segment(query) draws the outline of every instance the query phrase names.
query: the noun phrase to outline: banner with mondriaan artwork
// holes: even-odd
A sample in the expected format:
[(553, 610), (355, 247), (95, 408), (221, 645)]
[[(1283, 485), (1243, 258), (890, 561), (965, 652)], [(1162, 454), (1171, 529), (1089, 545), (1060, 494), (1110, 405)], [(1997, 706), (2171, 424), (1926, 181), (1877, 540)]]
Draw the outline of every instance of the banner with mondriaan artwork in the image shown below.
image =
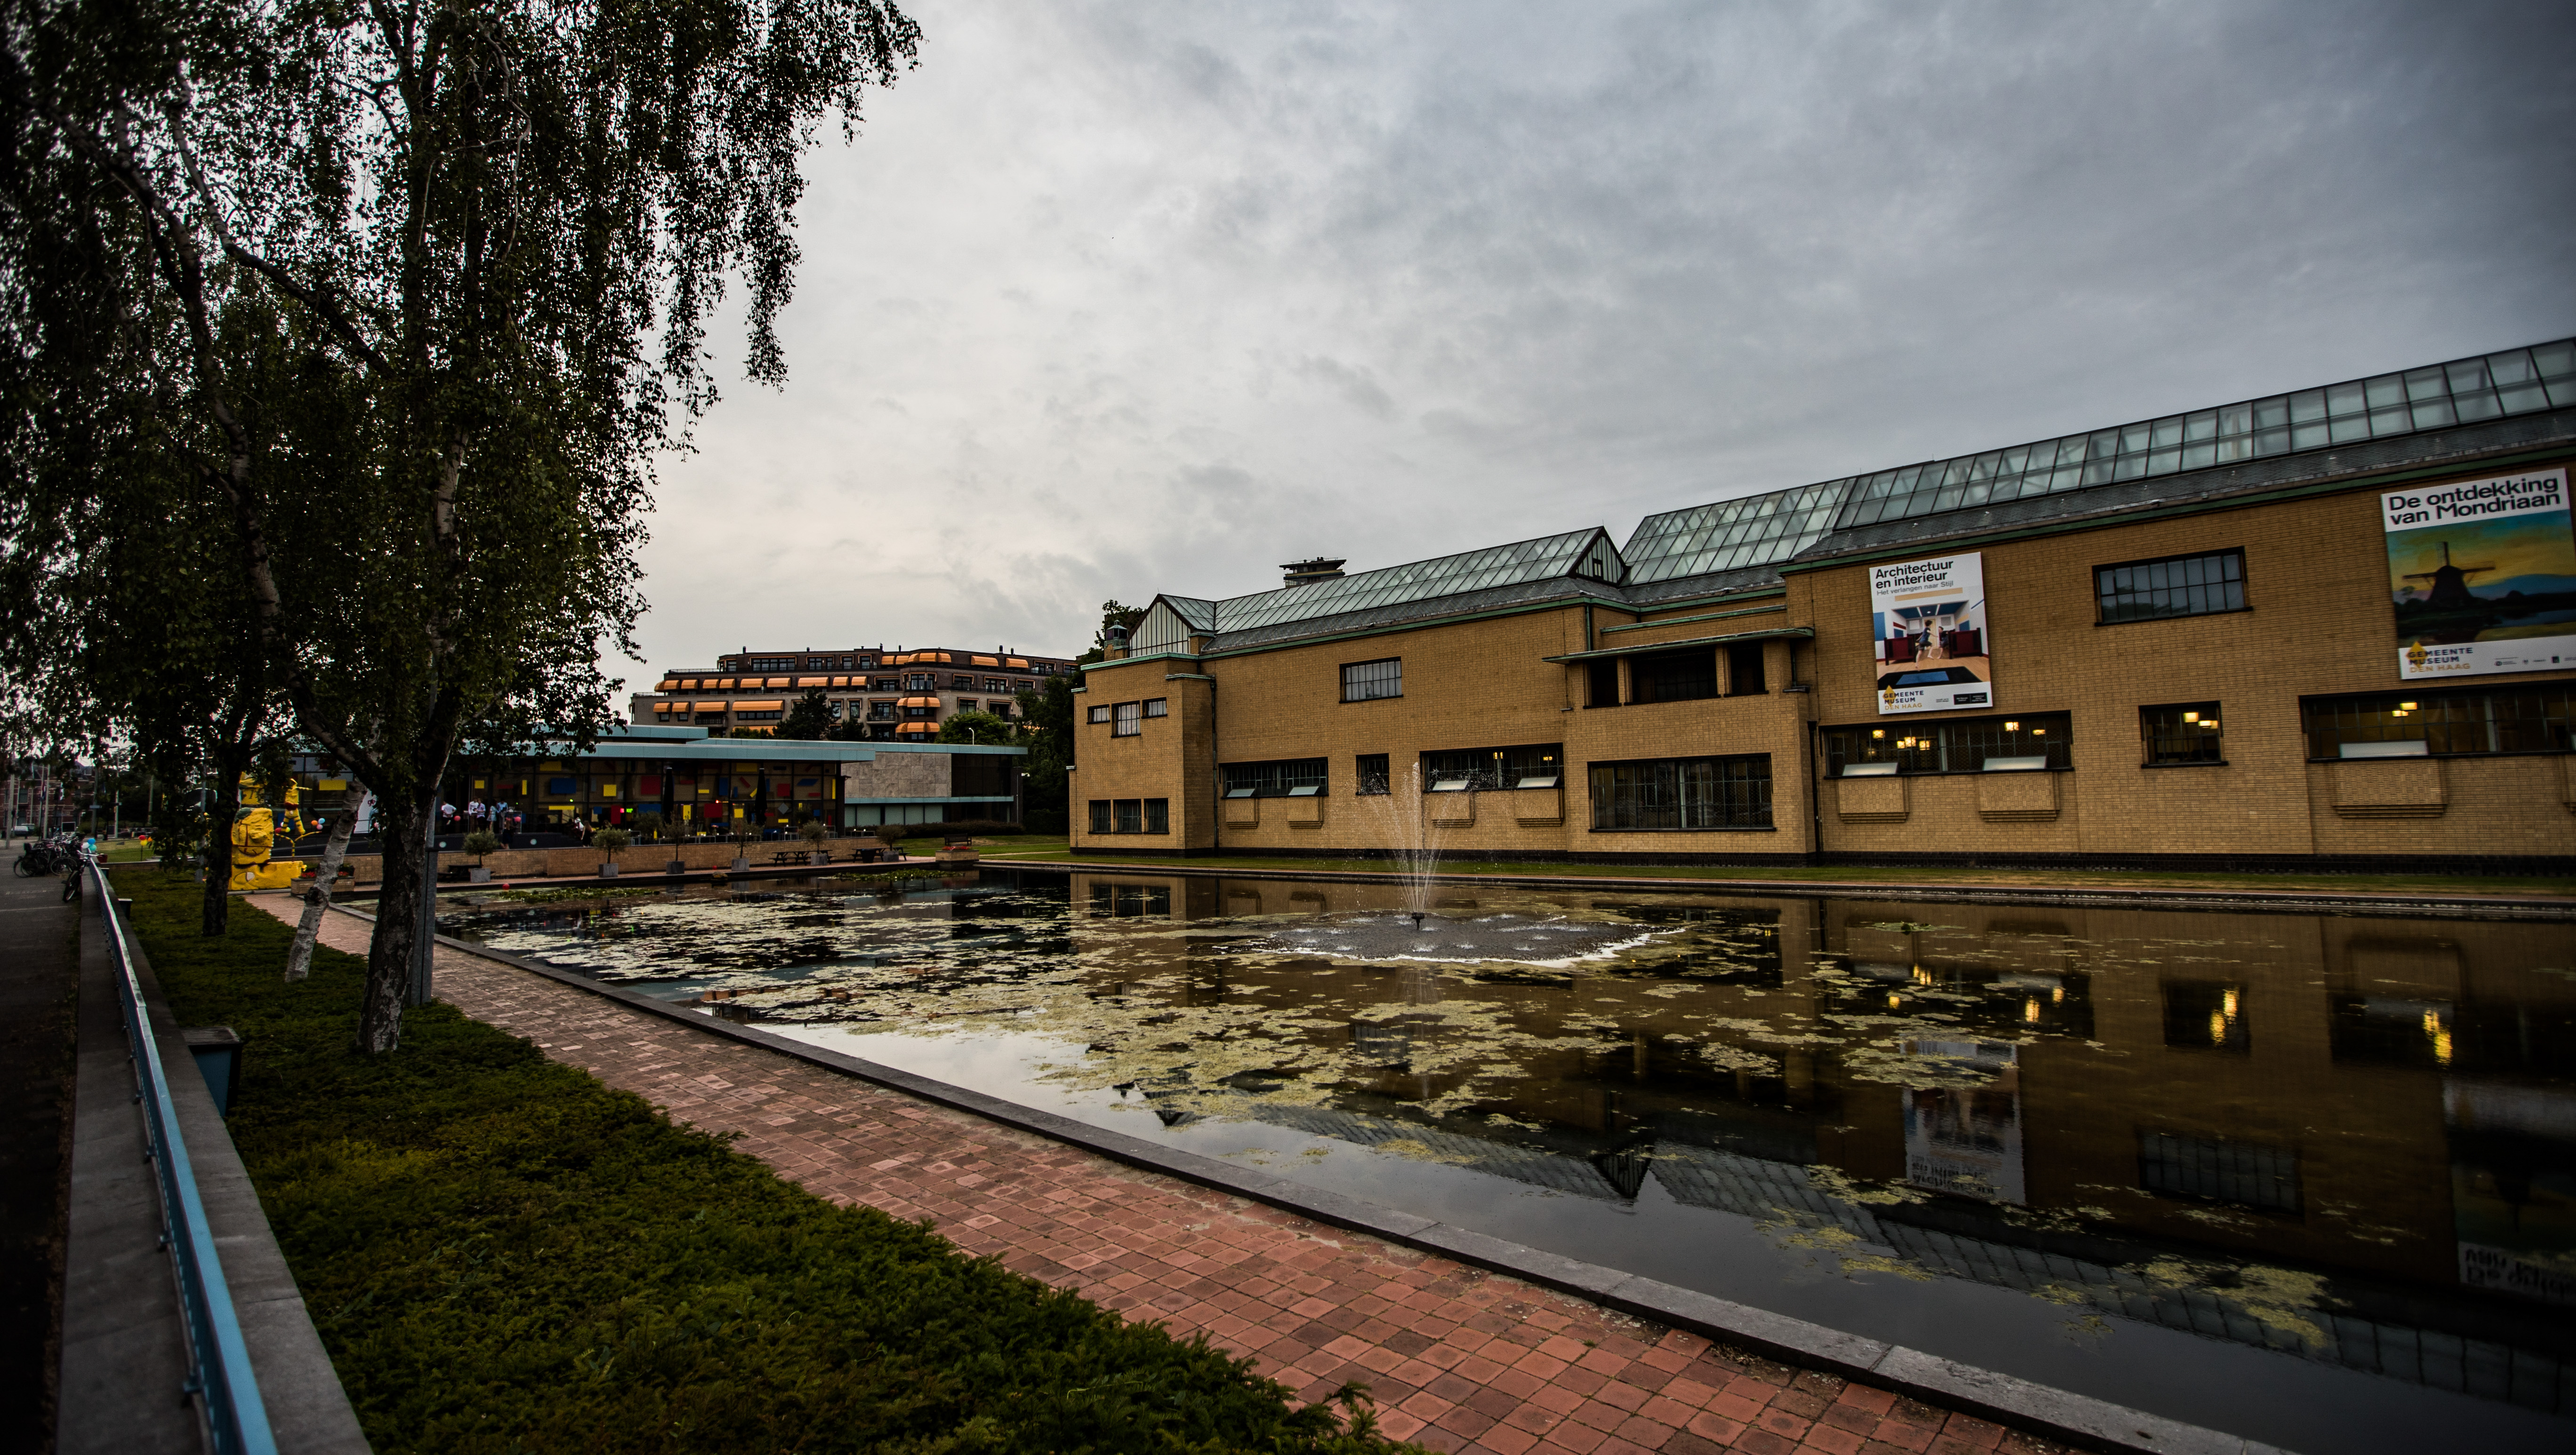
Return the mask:
[(1981, 554), (1971, 553), (1871, 568), (1871, 599), (1879, 710), (1882, 715), (1994, 705)]
[(2576, 663), (2576, 529), (2572, 529), (2567, 474), (2564, 468), (2382, 494), (2383, 518), (2401, 678), (2416, 679), (2490, 673), (2562, 670)]

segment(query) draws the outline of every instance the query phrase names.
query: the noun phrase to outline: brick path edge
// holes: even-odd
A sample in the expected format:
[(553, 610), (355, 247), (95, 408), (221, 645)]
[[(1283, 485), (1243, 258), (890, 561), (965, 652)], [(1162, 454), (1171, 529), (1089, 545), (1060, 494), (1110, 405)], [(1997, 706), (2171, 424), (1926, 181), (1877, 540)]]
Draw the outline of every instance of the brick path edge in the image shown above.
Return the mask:
[[(1145, 1140), (700, 1013), (515, 955), (439, 935), (441, 955), (506, 968), (725, 1043), (758, 1050), (1130, 1167), (1562, 1295), (1674, 1334), (1576, 1342), (1565, 1318), (1542, 1311), (1528, 1320), (1544, 1338), (1528, 1351), (1495, 1347), (1460, 1359), (1444, 1348), (1369, 1347), (1317, 1292), (1296, 1303), (1308, 1344), (1278, 1341), (1232, 1314), (1203, 1324), (1216, 1343), (1257, 1356), (1263, 1372), (1314, 1400), (1340, 1382), (1312, 1377), (1322, 1355), (1349, 1360), (1342, 1375), (1419, 1391), (1380, 1410), (1388, 1434), (1485, 1455), (1761, 1452), (1765, 1455), (1894, 1455), (1898, 1451), (2045, 1450), (2026, 1435), (2089, 1450), (2161, 1455), (2287, 1455), (2274, 1447), (1481, 1234)], [(1146, 1301), (1113, 1280), (1087, 1292), (1132, 1317), (1172, 1317), (1170, 1299)], [(1070, 1284), (1094, 1258), (1050, 1248), (1074, 1262), (1002, 1260), (1049, 1283)], [(1600, 1429), (1600, 1405), (1641, 1404), (1622, 1429)], [(1453, 1335), (1490, 1321), (1491, 1297), (1478, 1297)], [(300, 906), (278, 894), (252, 900), (290, 923)], [(995, 1221), (954, 1206), (949, 1235)], [(864, 1199), (901, 1216), (933, 1209), (878, 1195)], [(342, 926), (371, 925), (372, 915), (334, 905)], [(811, 1184), (804, 1170), (768, 1156), (784, 1177)], [(568, 1050), (546, 1045), (550, 1056), (601, 1071)], [(644, 1093), (682, 1120), (687, 1108)], [(1420, 1308), (1421, 1290), (1394, 1313)]]

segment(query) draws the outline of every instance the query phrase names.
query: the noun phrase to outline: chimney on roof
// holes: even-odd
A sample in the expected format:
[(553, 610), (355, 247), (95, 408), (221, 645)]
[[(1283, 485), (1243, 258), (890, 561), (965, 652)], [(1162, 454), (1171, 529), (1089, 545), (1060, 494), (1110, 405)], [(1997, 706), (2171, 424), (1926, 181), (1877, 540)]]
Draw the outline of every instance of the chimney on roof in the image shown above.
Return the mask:
[(1344, 558), (1316, 558), (1282, 565), (1285, 586), (1292, 587), (1343, 577)]

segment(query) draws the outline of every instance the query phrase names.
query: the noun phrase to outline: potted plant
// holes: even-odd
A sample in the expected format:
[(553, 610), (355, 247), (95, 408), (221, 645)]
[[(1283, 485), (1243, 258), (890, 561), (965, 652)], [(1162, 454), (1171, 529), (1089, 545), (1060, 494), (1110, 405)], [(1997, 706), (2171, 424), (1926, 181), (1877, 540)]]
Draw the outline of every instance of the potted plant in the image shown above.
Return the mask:
[(876, 828), (875, 834), (881, 846), (881, 856), (888, 861), (899, 860), (902, 856), (900, 842), (904, 835), (901, 826), (889, 824)]
[(736, 845), (736, 852), (731, 864), (731, 872), (738, 875), (748, 873), (751, 867), (750, 861), (742, 846), (746, 840), (738, 825), (731, 836)]
[(808, 820), (797, 830), (809, 847), (809, 862), (817, 865), (829, 863), (829, 855), (823, 848), (825, 841), (831, 836), (830, 829), (819, 820)]
[(485, 856), (501, 849), (501, 840), (489, 830), (477, 830), (466, 835), (462, 842), (462, 850), (474, 856), (476, 862), (469, 870), (469, 881), (478, 883), (489, 882), (491, 871), (482, 862)]
[(606, 855), (599, 868), (599, 876), (604, 878), (617, 877), (618, 866), (614, 856), (632, 843), (632, 835), (625, 830), (611, 827), (598, 830), (592, 837), (592, 844)]

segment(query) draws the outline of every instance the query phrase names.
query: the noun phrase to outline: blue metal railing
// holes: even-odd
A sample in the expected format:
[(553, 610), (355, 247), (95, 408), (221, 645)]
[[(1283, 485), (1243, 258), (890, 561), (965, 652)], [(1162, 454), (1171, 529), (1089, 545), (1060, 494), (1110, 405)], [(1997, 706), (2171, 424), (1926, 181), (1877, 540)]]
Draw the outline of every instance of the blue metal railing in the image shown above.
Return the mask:
[(87, 868), (110, 947), (147, 1133), (147, 1157), (156, 1164), (163, 1221), (163, 1242), (173, 1256), (190, 1349), (190, 1375), (184, 1392), (200, 1395), (215, 1455), (275, 1455), (277, 1448), (194, 1175), (115, 900), (104, 870), (93, 861)]

